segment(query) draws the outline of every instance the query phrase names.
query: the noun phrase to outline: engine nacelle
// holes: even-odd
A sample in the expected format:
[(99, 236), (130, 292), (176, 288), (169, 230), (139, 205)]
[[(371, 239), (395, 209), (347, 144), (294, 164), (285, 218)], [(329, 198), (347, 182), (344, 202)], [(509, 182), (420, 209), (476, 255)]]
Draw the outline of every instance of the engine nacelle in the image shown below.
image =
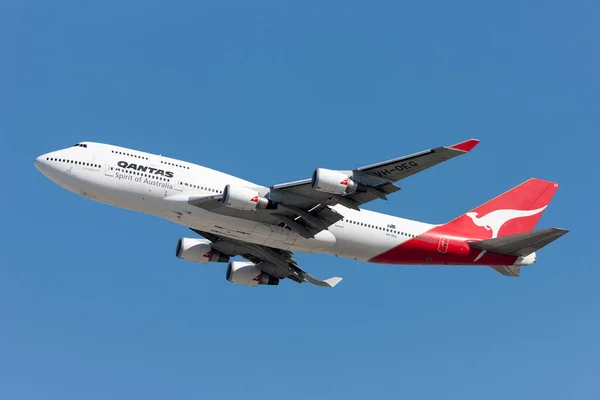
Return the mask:
[(222, 201), (224, 205), (237, 209), (248, 211), (259, 209), (271, 208), (269, 200), (262, 196), (256, 191), (248, 188), (228, 185), (226, 185), (223, 192)]
[(327, 193), (340, 195), (355, 192), (359, 185), (351, 179), (347, 174), (339, 171), (330, 170), (321, 168), (316, 168), (313, 173), (311, 183), (313, 189)]
[(279, 285), (279, 279), (259, 270), (253, 262), (230, 261), (227, 267), (226, 274), (226, 279), (233, 283), (240, 284), (253, 287), (259, 285)]
[(212, 248), (211, 242), (205, 239), (185, 238), (180, 238), (177, 244), (176, 251), (176, 255), (177, 257), (185, 260), (199, 263), (218, 262), (229, 262), (230, 257)]

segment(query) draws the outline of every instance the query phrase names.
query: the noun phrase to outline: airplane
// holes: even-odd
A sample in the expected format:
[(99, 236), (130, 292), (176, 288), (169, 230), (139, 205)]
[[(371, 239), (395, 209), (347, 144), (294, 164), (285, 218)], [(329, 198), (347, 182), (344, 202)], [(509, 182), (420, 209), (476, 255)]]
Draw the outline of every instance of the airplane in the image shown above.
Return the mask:
[[(226, 281), (253, 287), (260, 285), (277, 285), (284, 278), (300, 283), (305, 282), (324, 287), (335, 287), (343, 278), (318, 279), (299, 266), (293, 253), (328, 254), (369, 263), (408, 265), (453, 265), (488, 266), (505, 276), (519, 277), (521, 268), (536, 263), (536, 251), (569, 232), (559, 228), (533, 229), (560, 185), (542, 179), (532, 178), (447, 223), (433, 224), (406, 219), (366, 210), (361, 205), (377, 199), (387, 200), (388, 196), (400, 190), (397, 182), (455, 157), (466, 154), (479, 144), (479, 140), (472, 139), (450, 146), (443, 146), (350, 170), (314, 169), (311, 178), (268, 186), (263, 186), (206, 167), (164, 156), (108, 144), (84, 142), (37, 157), (34, 164), (41, 173), (61, 187), (92, 200), (131, 210), (154, 215), (188, 227), (199, 236), (179, 239), (176, 245), (176, 257), (201, 264), (211, 262), (226, 263)], [(233, 261), (237, 255), (247, 261)]]

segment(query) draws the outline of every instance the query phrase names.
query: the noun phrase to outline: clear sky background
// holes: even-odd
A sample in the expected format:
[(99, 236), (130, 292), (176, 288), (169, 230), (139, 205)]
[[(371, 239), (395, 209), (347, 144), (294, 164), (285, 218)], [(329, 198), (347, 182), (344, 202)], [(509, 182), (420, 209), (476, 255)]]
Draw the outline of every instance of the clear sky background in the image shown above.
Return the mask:
[[(0, 158), (3, 213), (0, 246), (0, 399), (292, 399), (321, 398), (600, 399), (600, 270), (598, 266), (598, 129), (600, 125), (600, 7), (597, 1), (411, 2), (268, 2), (46, 1), (11, 0), (0, 3)], [(382, 266), (323, 256), (298, 255), (299, 264), (319, 277), (342, 276), (345, 280), (333, 290), (285, 281), (275, 287), (246, 288), (226, 282), (223, 264), (197, 265), (175, 258), (176, 239), (194, 233), (171, 222), (86, 200), (51, 183), (33, 167), (35, 156), (86, 140), (110, 143), (187, 160), (267, 185), (309, 177), (315, 167), (347, 169), (441, 145), (451, 144), (473, 137), (483, 141), (472, 153), (400, 182), (403, 191), (366, 208), (434, 223), (445, 222), (531, 177), (558, 181), (562, 185), (537, 227), (564, 227), (573, 231), (538, 254), (538, 263), (513, 280), (486, 268)]]

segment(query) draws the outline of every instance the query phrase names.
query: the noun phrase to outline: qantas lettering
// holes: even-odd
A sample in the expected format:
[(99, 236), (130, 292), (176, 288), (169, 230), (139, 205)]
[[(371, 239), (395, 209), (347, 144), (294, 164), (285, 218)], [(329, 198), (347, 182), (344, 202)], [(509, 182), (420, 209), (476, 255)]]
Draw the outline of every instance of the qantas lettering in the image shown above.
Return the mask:
[(391, 174), (392, 173), (398, 171), (408, 170), (418, 166), (418, 164), (417, 163), (413, 161), (409, 161), (401, 164), (396, 165), (394, 168), (390, 169), (382, 169), (378, 171), (374, 171), (374, 174), (380, 177), (384, 177)]
[(170, 171), (165, 171), (160, 169), (149, 167), (142, 165), (138, 165), (134, 163), (129, 163), (125, 161), (120, 161), (116, 164), (120, 167), (126, 169), (132, 169), (144, 172), (148, 172), (152, 174), (164, 176), (170, 178), (174, 177), (174, 173)]

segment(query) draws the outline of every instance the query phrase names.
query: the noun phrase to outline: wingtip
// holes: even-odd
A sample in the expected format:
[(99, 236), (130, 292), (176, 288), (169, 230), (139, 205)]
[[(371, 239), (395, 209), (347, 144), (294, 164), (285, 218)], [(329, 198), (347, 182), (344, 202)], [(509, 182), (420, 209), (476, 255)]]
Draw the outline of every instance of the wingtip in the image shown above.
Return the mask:
[(464, 141), (451, 146), (449, 146), (449, 148), (465, 152), (469, 152), (470, 151), (480, 143), (480, 140), (476, 139), (470, 139), (465, 141)]
[(533, 181), (536, 182), (550, 186), (552, 186), (556, 188), (560, 187), (560, 184), (556, 182), (550, 181), (545, 179), (537, 178), (534, 177), (529, 179), (525, 182)]
[(332, 288), (334, 287), (344, 279), (340, 277), (331, 277), (333, 278), (325, 279), (324, 282), (328, 284), (328, 286)]

